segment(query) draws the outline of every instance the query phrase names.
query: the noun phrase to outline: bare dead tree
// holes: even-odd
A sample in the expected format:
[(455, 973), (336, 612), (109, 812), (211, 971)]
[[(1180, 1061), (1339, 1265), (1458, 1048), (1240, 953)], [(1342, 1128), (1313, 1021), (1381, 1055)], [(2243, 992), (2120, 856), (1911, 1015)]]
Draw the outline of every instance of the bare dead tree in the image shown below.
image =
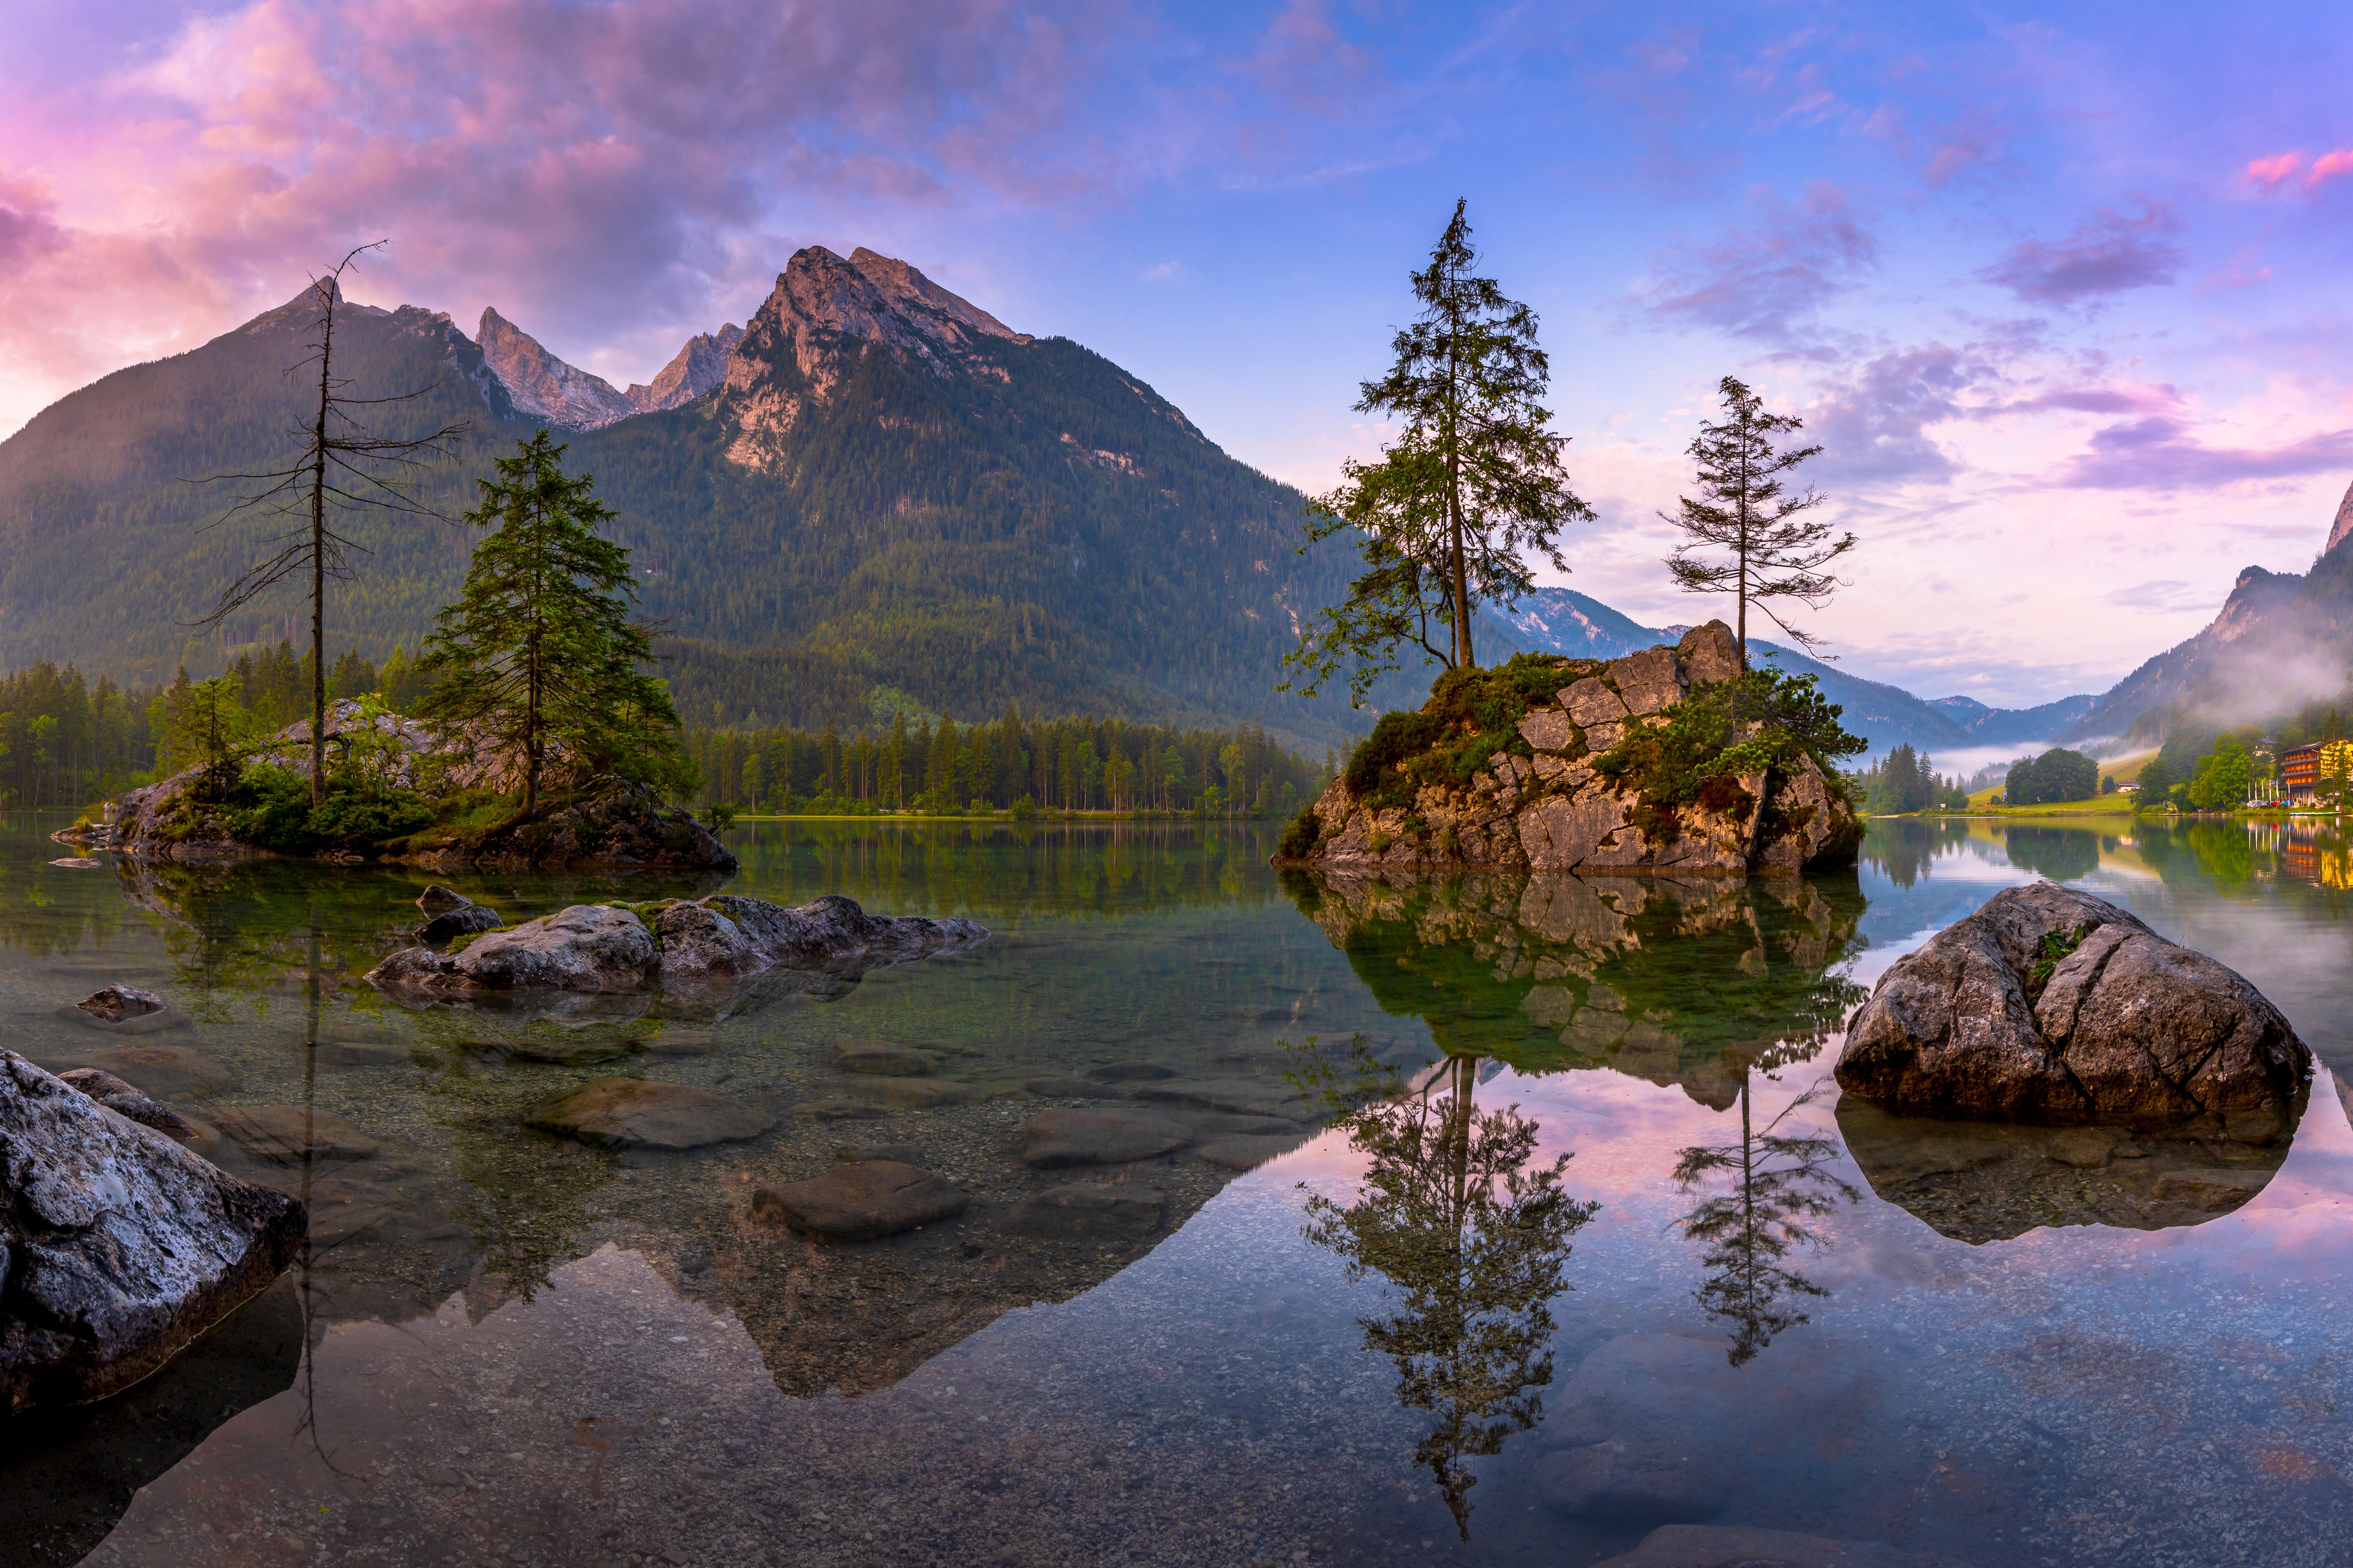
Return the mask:
[(434, 390), (438, 383), (385, 397), (356, 397), (333, 370), (337, 308), (343, 302), (339, 281), (361, 254), (389, 244), (381, 240), (355, 248), (330, 272), (315, 280), (308, 292), (316, 311), (305, 356), (286, 368), (289, 379), (316, 366), (318, 399), (312, 421), (288, 433), (303, 443), (296, 458), (281, 470), (214, 474), (197, 482), (228, 482), (251, 487), (201, 533), (248, 514), (290, 520), (295, 526), (264, 539), (272, 551), (225, 588), (210, 612), (194, 624), (210, 629), (274, 586), (309, 572), (311, 606), (311, 799), (314, 806), (323, 801), (326, 685), (323, 627), (325, 582), (353, 577), (349, 552), (372, 553), (335, 527), (336, 518), (374, 512), (455, 523), (448, 514), (418, 499), (416, 489), (431, 462), (453, 458), (471, 422), (452, 423), (421, 438), (376, 436), (363, 421), (362, 410), (416, 402)]

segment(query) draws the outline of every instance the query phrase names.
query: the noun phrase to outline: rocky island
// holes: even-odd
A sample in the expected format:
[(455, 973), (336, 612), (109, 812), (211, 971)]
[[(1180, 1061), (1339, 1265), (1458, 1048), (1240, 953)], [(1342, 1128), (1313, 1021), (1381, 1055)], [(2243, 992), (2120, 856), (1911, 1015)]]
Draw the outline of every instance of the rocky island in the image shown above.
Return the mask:
[(1807, 679), (1741, 670), (1731, 628), (1713, 620), (1663, 644), (1605, 662), (1524, 654), (1493, 670), (1449, 671), (1420, 711), (1387, 713), (1342, 772), (1286, 832), (1274, 863), (1337, 870), (1478, 868), (1730, 875), (1800, 874), (1851, 864), (1862, 832), (1832, 760), (1859, 747)]
[(334, 860), (380, 859), (446, 871), (470, 865), (511, 869), (579, 864), (667, 867), (733, 873), (737, 859), (702, 824), (643, 782), (556, 767), (539, 810), (527, 817), (512, 807), (522, 765), (512, 754), (356, 701), (342, 698), (328, 706), (329, 790), (325, 807), (310, 806), (309, 721), (290, 725), (230, 767), (196, 765), (121, 796), (111, 823), (81, 822), (53, 836), (83, 848), (111, 848), (136, 859), (218, 862), (280, 854)]

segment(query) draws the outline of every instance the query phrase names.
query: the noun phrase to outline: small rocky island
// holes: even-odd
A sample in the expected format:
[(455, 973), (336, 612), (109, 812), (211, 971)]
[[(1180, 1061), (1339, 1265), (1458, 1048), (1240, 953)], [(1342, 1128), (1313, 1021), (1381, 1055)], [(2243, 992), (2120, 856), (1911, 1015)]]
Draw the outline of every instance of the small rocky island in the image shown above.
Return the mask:
[(328, 805), (310, 806), (310, 722), (290, 724), (237, 764), (194, 767), (121, 796), (112, 823), (80, 823), (52, 836), (84, 848), (111, 848), (132, 857), (202, 863), (286, 855), (343, 861), (375, 859), (445, 871), (469, 866), (510, 869), (567, 865), (649, 866), (733, 872), (737, 859), (702, 824), (642, 782), (554, 768), (541, 809), (526, 818), (507, 801), (520, 790), (521, 762), (512, 755), (346, 698), (329, 705), (326, 732), (330, 750)]
[(1737, 875), (1826, 870), (1852, 863), (1862, 831), (1828, 759), (1857, 748), (1808, 679), (1741, 670), (1731, 628), (1713, 620), (1666, 644), (1604, 662), (1523, 654), (1498, 669), (1448, 672), (1420, 711), (1387, 713), (1345, 768), (1287, 832), (1274, 863), (1337, 870), (1479, 868)]

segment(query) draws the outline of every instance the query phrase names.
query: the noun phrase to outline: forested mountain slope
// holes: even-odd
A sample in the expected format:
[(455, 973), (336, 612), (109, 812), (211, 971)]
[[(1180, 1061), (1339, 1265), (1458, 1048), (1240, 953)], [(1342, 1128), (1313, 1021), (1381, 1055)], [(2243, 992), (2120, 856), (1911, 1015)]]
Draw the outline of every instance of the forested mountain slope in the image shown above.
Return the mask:
[[(1191, 724), (1255, 719), (1303, 743), (1343, 740), (1370, 722), (1333, 700), (1305, 703), (1271, 693), (1298, 620), (1337, 592), (1352, 556), (1344, 547), (1297, 556), (1299, 494), (1227, 456), (1148, 385), (1074, 343), (1019, 335), (903, 264), (860, 250), (849, 261), (814, 248), (797, 253), (729, 355), (724, 382), (690, 403), (570, 433), (569, 465), (594, 473), (640, 570), (646, 613), (667, 628), (681, 704), (693, 722), (872, 723), (878, 700), (975, 719), (1021, 706)], [(306, 316), (299, 301), (184, 355), (121, 372), (61, 400), (0, 447), (0, 666), (48, 658), (142, 680), (219, 667), (230, 646), (291, 630), (301, 612), (290, 592), (205, 638), (190, 630), (273, 527), (248, 519), (202, 532), (232, 493), (188, 478), (277, 465), (312, 392), (282, 371), (301, 355)], [(458, 418), (475, 422), (465, 460), (433, 473), (428, 496), (459, 512), (491, 458), (531, 428), (480, 349), (440, 313), (345, 307), (337, 363), (363, 397), (431, 386), (425, 398), (384, 409), (386, 428), (421, 430)], [(357, 578), (332, 591), (329, 643), (377, 656), (417, 640), (461, 580), (467, 544), (462, 529), (361, 521)]]

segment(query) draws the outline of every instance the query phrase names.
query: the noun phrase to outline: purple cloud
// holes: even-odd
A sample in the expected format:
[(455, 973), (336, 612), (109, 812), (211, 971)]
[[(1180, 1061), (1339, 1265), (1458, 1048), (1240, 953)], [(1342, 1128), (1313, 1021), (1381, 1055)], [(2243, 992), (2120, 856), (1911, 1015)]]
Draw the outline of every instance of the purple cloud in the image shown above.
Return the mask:
[(1745, 337), (1789, 344), (1797, 323), (1848, 287), (1876, 260), (1876, 240), (1838, 185), (1816, 180), (1794, 205), (1760, 191), (1754, 201), (1760, 216), (1753, 225), (1727, 228), (1707, 245), (1669, 255), (1656, 268), (1662, 281), (1646, 302), (1658, 314), (1697, 322)]
[(2084, 297), (2171, 282), (2184, 253), (2164, 237), (2179, 232), (2180, 223), (2170, 204), (2144, 198), (2137, 217), (2100, 208), (2092, 221), (2062, 240), (2049, 241), (2031, 238), (2018, 243), (2005, 259), (1974, 276), (2008, 289), (2022, 300), (2044, 303), (2070, 303)]
[(2324, 432), (2274, 448), (2227, 448), (2204, 446), (2193, 439), (2189, 427), (2178, 418), (2158, 415), (2099, 429), (2090, 437), (2090, 450), (2061, 466), (2052, 482), (2064, 488), (2171, 490), (2215, 488), (2246, 481), (2295, 476), (2353, 468), (2353, 429)]
[(1806, 434), (1826, 449), (1813, 466), (1826, 478), (1877, 481), (1942, 480), (1959, 472), (1958, 465), (1928, 433), (1931, 427), (1967, 417), (1972, 410), (1964, 401), (1991, 373), (1967, 353), (1938, 343), (1881, 355), (1846, 376), (1807, 410)]

